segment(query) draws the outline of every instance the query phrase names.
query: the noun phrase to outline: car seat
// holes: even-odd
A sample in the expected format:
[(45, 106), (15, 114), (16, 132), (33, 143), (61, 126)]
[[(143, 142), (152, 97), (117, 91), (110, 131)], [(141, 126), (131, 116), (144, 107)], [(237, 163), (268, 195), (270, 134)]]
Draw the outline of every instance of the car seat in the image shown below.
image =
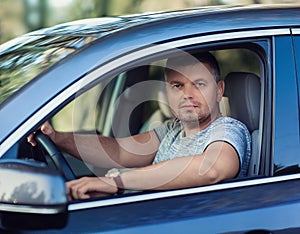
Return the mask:
[(230, 72), (225, 78), (225, 92), (224, 96), (228, 98), (228, 103), (230, 107), (230, 116), (239, 120), (245, 124), (251, 134), (252, 142), (252, 153), (249, 166), (248, 172), (248, 176), (254, 176), (259, 174), (260, 151), (259, 128), (260, 105), (261, 95), (261, 89), (260, 78), (256, 75), (252, 73), (246, 72)]
[(153, 129), (159, 126), (166, 121), (172, 118), (174, 118), (174, 116), (171, 111), (169, 105), (167, 104), (167, 100), (166, 93), (165, 89), (160, 89), (156, 91), (158, 106), (159, 107), (150, 117), (143, 125), (140, 130), (140, 132), (145, 132)]

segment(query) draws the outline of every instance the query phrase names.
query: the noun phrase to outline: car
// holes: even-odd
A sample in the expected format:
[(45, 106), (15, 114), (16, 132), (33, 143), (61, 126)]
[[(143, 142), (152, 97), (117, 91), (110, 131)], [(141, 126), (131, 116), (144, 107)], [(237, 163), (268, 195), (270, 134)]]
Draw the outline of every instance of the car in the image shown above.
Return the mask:
[[(300, 168), (299, 118), (300, 26), (300, 6), (288, 5), (254, 5), (239, 7), (208, 7), (169, 12), (156, 12), (133, 15), (81, 20), (62, 24), (28, 33), (0, 46), (0, 190), (1, 233), (99, 233), (300, 233)], [(44, 134), (37, 134), (38, 146), (32, 147), (27, 141), (27, 136), (38, 130), (40, 125), (47, 120), (59, 131), (69, 131), (119, 137), (132, 135), (151, 129), (172, 117), (163, 92), (165, 62), (168, 57), (209, 50), (217, 59), (220, 65), (222, 78), (226, 82), (225, 94), (221, 103), (222, 114), (235, 117), (245, 123), (251, 133), (252, 143), (251, 163), (247, 177), (227, 180), (213, 185), (191, 188), (163, 191), (133, 191), (120, 195), (82, 200), (68, 201), (64, 181), (85, 176), (103, 175), (106, 169), (87, 164), (84, 159), (78, 160), (55, 146)]]

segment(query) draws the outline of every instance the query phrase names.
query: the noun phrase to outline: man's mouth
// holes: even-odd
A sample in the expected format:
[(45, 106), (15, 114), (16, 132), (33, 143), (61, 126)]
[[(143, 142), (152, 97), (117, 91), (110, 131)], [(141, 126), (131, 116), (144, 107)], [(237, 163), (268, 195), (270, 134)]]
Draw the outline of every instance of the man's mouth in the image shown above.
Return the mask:
[(194, 109), (199, 107), (199, 105), (195, 104), (182, 104), (178, 107), (181, 109), (190, 110), (194, 110)]

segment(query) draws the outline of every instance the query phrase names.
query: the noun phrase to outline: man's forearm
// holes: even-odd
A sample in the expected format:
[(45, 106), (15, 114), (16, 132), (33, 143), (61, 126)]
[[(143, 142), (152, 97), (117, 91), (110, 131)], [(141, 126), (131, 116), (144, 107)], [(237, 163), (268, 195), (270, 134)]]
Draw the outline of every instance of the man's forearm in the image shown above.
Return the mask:
[(61, 132), (56, 132), (55, 140), (54, 140), (57, 145), (64, 151), (81, 160), (95, 166), (107, 168), (120, 166), (119, 163), (119, 148), (118, 144), (114, 138), (103, 137), (95, 135), (77, 134)]
[(167, 190), (193, 187), (214, 184), (225, 179), (235, 178), (239, 170), (239, 160), (236, 152), (233, 147), (226, 143), (222, 143), (214, 143), (208, 147), (204, 153), (200, 155), (180, 157), (160, 163), (131, 171), (127, 171), (121, 174), (121, 178), (123, 182), (125, 189), (140, 190)]
[[(120, 168), (125, 167), (139, 167), (151, 164), (159, 144), (158, 140), (151, 138), (149, 134), (139, 134), (139, 138), (131, 137), (119, 139), (91, 134), (77, 134), (60, 132), (56, 132), (55, 139), (55, 143), (63, 150), (81, 160), (97, 167), (108, 168), (116, 167)], [(151, 145), (149, 152), (142, 154), (147, 144)]]
[(188, 157), (184, 157), (178, 158), (157, 164), (138, 169), (133, 170), (122, 173), (121, 177), (123, 181), (125, 189), (136, 190), (167, 190), (192, 187), (209, 184), (211, 183), (210, 173), (200, 176), (199, 171), (201, 156), (192, 156)]
[(86, 162), (95, 166), (104, 168), (119, 167), (141, 167), (151, 164), (159, 146), (159, 141), (154, 131), (124, 138), (119, 138), (117, 139), (109, 137), (101, 136), (94, 134), (79, 134), (56, 132), (54, 139), (55, 143), (62, 149), (72, 155)]

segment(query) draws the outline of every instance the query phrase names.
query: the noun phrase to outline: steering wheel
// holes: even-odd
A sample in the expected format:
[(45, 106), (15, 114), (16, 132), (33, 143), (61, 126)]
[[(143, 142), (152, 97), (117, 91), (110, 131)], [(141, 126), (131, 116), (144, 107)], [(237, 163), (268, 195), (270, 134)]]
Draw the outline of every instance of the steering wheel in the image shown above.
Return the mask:
[(44, 157), (50, 157), (54, 164), (57, 169), (61, 174), (67, 181), (72, 180), (76, 178), (72, 170), (64, 157), (62, 153), (56, 146), (52, 140), (50, 138), (39, 131), (38, 131), (35, 136), (36, 141), (43, 146), (46, 151), (50, 154)]

